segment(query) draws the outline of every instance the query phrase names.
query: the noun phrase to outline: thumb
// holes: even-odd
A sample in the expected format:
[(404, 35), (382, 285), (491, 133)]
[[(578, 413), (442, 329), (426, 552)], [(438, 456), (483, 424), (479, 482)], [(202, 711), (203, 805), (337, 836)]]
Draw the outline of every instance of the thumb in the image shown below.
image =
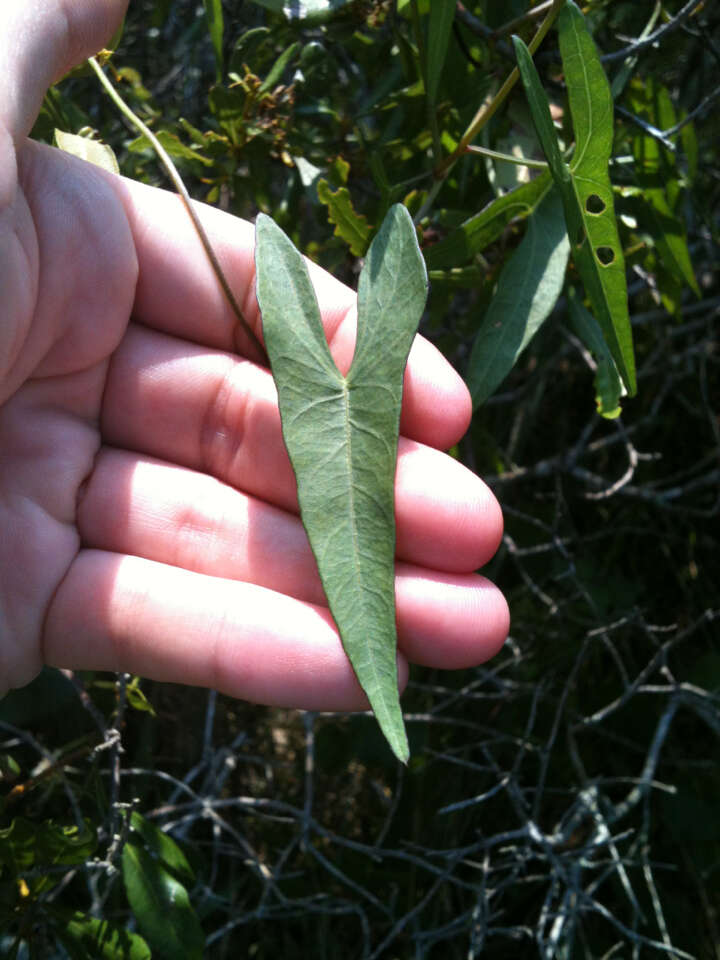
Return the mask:
[(0, 62), (3, 66), (0, 76), (0, 127), (5, 127), (16, 142), (27, 135), (38, 113), (47, 88), (69, 70), (100, 50), (108, 42), (119, 25), (129, 0), (0, 0)]

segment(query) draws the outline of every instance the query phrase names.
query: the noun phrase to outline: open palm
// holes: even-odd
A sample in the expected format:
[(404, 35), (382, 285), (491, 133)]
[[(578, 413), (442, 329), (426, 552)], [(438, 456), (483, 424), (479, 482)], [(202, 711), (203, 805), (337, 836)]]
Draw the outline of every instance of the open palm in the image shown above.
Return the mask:
[[(252, 360), (183, 208), (173, 195), (112, 176), (26, 138), (47, 83), (106, 42), (123, 11), (123, 0), (42, 0), (4, 4), (0, 12), (0, 51), (5, 66), (0, 85), (0, 693), (28, 682), (43, 665), (128, 671), (165, 680), (207, 685), (255, 701), (318, 709), (354, 709), (367, 704), (338, 641), (297, 510), (294, 480), (281, 438), (274, 385), (269, 371)], [(418, 337), (406, 373), (396, 489), (397, 539), (397, 608), (401, 658), (451, 669), (477, 663), (494, 653), (507, 632), (507, 609), (500, 592), (473, 571), (493, 554), (501, 533), (500, 509), (481, 481), (439, 451), (457, 441), (471, 413), (464, 385), (435, 349)], [(248, 322), (259, 332), (250, 225), (210, 208), (198, 209)], [(331, 350), (341, 370), (349, 367), (354, 343), (354, 293), (317, 269), (313, 275)]]

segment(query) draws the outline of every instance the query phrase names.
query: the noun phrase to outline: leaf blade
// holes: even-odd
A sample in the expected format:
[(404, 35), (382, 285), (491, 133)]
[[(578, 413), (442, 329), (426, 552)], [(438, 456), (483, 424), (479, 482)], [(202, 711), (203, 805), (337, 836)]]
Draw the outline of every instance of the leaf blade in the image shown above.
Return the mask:
[(548, 194), (530, 217), (525, 236), (501, 272), (496, 291), (475, 338), (468, 366), (467, 381), (475, 407), (483, 403), (509, 373), (519, 356), (551, 312), (562, 290), (569, 254), (569, 247), (561, 199), (556, 189)]
[(606, 419), (616, 419), (621, 413), (620, 399), (626, 394), (613, 360), (598, 324), (592, 314), (584, 307), (574, 289), (570, 287), (568, 293), (569, 314), (571, 323), (581, 340), (594, 356), (597, 364), (594, 380), (597, 412)]
[[(612, 113), (595, 104), (589, 117), (584, 112), (589, 98), (610, 99), (610, 92), (592, 39), (587, 31), (582, 14), (571, 0), (567, 1), (558, 19), (561, 51), (568, 89), (572, 86), (571, 110), (580, 111), (580, 158), (571, 168), (562, 160), (550, 113), (549, 103), (528, 49), (518, 37), (513, 38), (520, 75), (527, 95), (534, 124), (553, 177), (562, 198), (572, 255), (603, 333), (630, 395), (636, 393), (635, 365), (629, 316), (623, 252), (614, 213), (613, 195), (608, 170), (609, 152), (607, 130), (598, 131), (598, 143), (594, 144), (593, 116), (611, 124)], [(584, 56), (597, 62), (602, 79), (591, 91), (587, 90), (588, 77), (598, 78), (597, 70), (588, 71), (582, 61)]]
[(580, 272), (595, 314), (629, 394), (634, 395), (637, 391), (632, 335), (629, 317), (624, 257), (615, 216), (613, 194), (609, 174), (609, 165), (613, 136), (613, 104), (611, 90), (594, 42), (582, 13), (572, 0), (567, 0), (558, 18), (559, 43), (576, 141), (576, 152), (571, 165), (572, 186), (582, 226), (590, 243), (578, 242), (570, 222), (568, 228), (573, 244), (573, 257)]
[(447, 54), (456, 6), (456, 0), (434, 0), (430, 7), (429, 18), (427, 52), (427, 92), (428, 101), (433, 106), (436, 102), (439, 85)]
[[(302, 257), (269, 217), (257, 217), (257, 290), (266, 344), (278, 390), (283, 436), (296, 475), (301, 513), (327, 597), (345, 649), (392, 750), (405, 763), (408, 750), (398, 695), (394, 588), (394, 483), (403, 371), (426, 297), (426, 277), (412, 222), (405, 208), (395, 205), (372, 243), (360, 282), (357, 343), (353, 362), (346, 378), (336, 368), (328, 348), (309, 277)], [(409, 272), (415, 277), (409, 285), (398, 276)], [(405, 302), (397, 303), (402, 289)]]
[(216, 65), (216, 75), (217, 83), (221, 81), (223, 73), (223, 45), (224, 23), (222, 5), (222, 0), (204, 0), (204, 4), (209, 31), (212, 42)]
[(484, 249), (500, 236), (505, 227), (513, 220), (529, 215), (550, 188), (552, 181), (550, 173), (545, 171), (532, 180), (495, 199), (482, 210), (465, 221), (460, 226), (441, 241), (423, 250), (428, 270), (456, 268)]
[(191, 905), (186, 888), (142, 847), (130, 839), (123, 848), (122, 859), (122, 872), (127, 897), (141, 932), (152, 948), (164, 956), (181, 956), (190, 960), (198, 960), (202, 957), (205, 938), (196, 915)]

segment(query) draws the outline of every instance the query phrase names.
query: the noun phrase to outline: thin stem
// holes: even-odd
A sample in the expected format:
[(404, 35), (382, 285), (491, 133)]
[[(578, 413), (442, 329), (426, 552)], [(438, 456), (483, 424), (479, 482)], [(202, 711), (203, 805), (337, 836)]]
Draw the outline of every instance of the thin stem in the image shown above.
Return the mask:
[(497, 28), (493, 32), (493, 37), (505, 35), (514, 31), (525, 23), (545, 13), (553, 5), (553, 0), (545, 0), (541, 3)]
[[(461, 156), (465, 154), (471, 142), (489, 121), (505, 100), (520, 77), (516, 66), (508, 76), (500, 89), (491, 100), (487, 101), (480, 107), (454, 151), (441, 162), (435, 169), (435, 176), (439, 179), (446, 177), (449, 171)], [(560, 11), (565, 4), (565, 0), (553, 0), (552, 4), (529, 46), (530, 53), (534, 54), (549, 30)]]
[(485, 156), (514, 164), (531, 168), (542, 169), (548, 169), (548, 164), (544, 161), (525, 158), (520, 158), (477, 145), (468, 145), (467, 152)]
[(150, 143), (178, 193), (190, 217), (216, 276), (239, 325), (263, 361), (267, 362), (267, 355), (257, 336), (246, 320), (225, 276), (205, 230), (193, 205), (188, 192), (172, 160), (158, 139), (146, 124), (134, 113), (117, 92), (94, 57), (90, 57), (88, 62), (105, 90), (125, 118), (145, 136)]

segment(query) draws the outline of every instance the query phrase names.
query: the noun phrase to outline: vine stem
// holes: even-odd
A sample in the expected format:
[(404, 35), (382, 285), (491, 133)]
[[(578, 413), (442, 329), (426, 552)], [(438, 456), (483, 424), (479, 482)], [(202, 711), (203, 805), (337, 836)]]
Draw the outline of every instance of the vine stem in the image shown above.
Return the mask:
[(544, 170), (548, 168), (547, 161), (529, 159), (524, 157), (517, 157), (481, 146), (477, 145), (468, 145), (466, 152), (472, 153), (488, 157), (520, 166)]
[[(516, 66), (508, 76), (500, 89), (490, 100), (483, 103), (472, 120), (453, 152), (446, 157), (435, 169), (435, 177), (439, 180), (444, 179), (460, 157), (467, 153), (471, 142), (489, 121), (505, 100), (519, 79), (519, 73)], [(530, 53), (534, 54), (565, 4), (566, 0), (554, 0), (543, 21), (539, 27), (529, 46)]]
[(267, 354), (259, 339), (245, 318), (240, 306), (231, 289), (205, 230), (195, 209), (189, 194), (172, 160), (162, 144), (151, 130), (134, 112), (122, 98), (108, 78), (95, 57), (90, 57), (87, 62), (96, 74), (103, 88), (126, 119), (149, 141), (182, 201), (188, 213), (216, 276), (239, 325), (257, 353), (267, 363)]

